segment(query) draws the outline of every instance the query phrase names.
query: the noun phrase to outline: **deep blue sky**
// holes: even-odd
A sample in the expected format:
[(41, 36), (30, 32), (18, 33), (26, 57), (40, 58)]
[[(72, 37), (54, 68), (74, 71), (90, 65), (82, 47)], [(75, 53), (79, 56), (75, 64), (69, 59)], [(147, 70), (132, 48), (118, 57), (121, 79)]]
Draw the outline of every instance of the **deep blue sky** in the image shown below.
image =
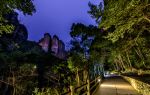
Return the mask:
[(34, 3), (36, 7), (36, 13), (31, 16), (23, 16), (21, 13), (19, 18), (21, 22), (22, 23), (27, 27), (29, 34), (29, 40), (36, 41), (40, 40), (45, 32), (49, 32), (52, 36), (56, 34), (60, 39), (64, 41), (65, 44), (69, 42), (71, 38), (69, 34), (72, 23), (82, 23), (87, 25), (92, 24), (96, 25), (95, 22), (90, 16), (87, 12), (89, 10), (88, 3), (90, 1), (95, 4), (97, 4), (103, 0), (35, 0)]

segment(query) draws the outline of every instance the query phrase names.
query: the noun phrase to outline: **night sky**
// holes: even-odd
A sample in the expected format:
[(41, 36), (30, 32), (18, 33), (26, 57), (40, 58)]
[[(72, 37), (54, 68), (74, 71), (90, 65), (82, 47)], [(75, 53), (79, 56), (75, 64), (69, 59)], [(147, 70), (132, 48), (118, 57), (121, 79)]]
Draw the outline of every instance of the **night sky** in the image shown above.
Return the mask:
[(56, 34), (65, 44), (69, 43), (69, 42), (71, 38), (69, 34), (72, 23), (82, 23), (87, 25), (91, 24), (96, 25), (95, 22), (95, 20), (91, 18), (89, 14), (86, 12), (89, 10), (88, 3), (90, 1), (95, 4), (97, 4), (102, 1), (100, 0), (35, 0), (34, 2), (36, 9), (36, 13), (35, 13), (31, 16), (23, 16), (21, 13), (19, 19), (27, 28), (29, 33), (29, 38), (27, 39), (34, 41), (38, 41), (42, 38), (44, 33), (47, 32), (51, 34), (52, 36)]

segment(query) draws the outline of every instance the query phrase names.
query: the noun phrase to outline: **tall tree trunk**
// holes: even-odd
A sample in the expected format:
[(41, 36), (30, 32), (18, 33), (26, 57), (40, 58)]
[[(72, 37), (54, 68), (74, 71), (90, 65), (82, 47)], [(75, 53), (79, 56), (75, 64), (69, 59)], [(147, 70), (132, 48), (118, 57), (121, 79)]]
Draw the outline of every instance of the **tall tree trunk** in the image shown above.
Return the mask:
[(139, 48), (135, 49), (137, 48), (134, 48), (135, 51), (140, 58), (143, 62), (142, 62), (144, 67), (146, 67), (144, 60), (144, 58), (143, 54), (142, 54), (140, 49)]
[(121, 63), (123, 68), (126, 69), (126, 67), (121, 56), (122, 55), (119, 55), (119, 59)]
[(117, 61), (120, 65), (119, 66), (121, 69), (122, 72), (124, 69), (123, 65), (119, 57), (116, 58), (118, 58)]
[(83, 76), (84, 84), (86, 82), (88, 77), (88, 73), (87, 70), (83, 70)]
[(90, 81), (89, 76), (88, 74), (87, 81), (87, 95), (90, 95)]
[(117, 67), (115, 63), (116, 62), (112, 63), (115, 70), (117, 70)]
[(77, 85), (79, 88), (80, 84), (80, 80), (79, 73), (79, 69), (77, 68), (76, 78), (77, 82)]
[(117, 68), (117, 72), (118, 71), (120, 70), (120, 66), (119, 68), (118, 63), (116, 59), (115, 60), (115, 64)]
[(13, 78), (13, 87), (14, 91), (13, 89), (13, 95), (17, 94), (16, 93), (15, 82), (15, 77), (14, 72), (12, 72)]
[(10, 85), (6, 84), (5, 83), (5, 88), (3, 94), (3, 95), (7, 95), (8, 90), (8, 86)]
[(117, 59), (117, 63), (119, 75), (121, 72), (122, 70), (123, 72), (123, 68), (119, 61)]
[[(89, 79), (89, 74), (87, 70), (85, 70), (87, 69), (83, 70), (83, 84), (87, 83)], [(85, 90), (89, 88), (85, 86), (84, 90)]]
[(74, 92), (74, 86), (71, 85), (70, 87), (71, 95), (72, 95), (76, 94)]
[(127, 61), (128, 59), (129, 66), (132, 72), (132, 66), (129, 56), (128, 51), (126, 51)]
[(124, 54), (124, 61), (126, 65), (126, 68), (129, 69), (130, 69), (130, 63), (129, 63), (126, 55), (126, 51)]
[[(4, 85), (3, 95), (6, 95), (8, 91), (8, 87), (9, 85), (5, 83), (0, 83), (3, 85)], [(3, 81), (4, 79), (3, 75), (1, 80)]]

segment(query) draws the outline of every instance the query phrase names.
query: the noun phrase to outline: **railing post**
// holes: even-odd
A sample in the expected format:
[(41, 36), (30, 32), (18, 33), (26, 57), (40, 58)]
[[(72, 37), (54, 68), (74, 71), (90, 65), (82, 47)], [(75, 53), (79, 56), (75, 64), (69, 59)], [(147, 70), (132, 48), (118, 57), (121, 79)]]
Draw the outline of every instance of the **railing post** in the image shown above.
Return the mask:
[(70, 88), (71, 94), (69, 95), (74, 95), (74, 88), (71, 84)]
[(87, 82), (87, 95), (90, 95), (90, 81), (88, 77)]

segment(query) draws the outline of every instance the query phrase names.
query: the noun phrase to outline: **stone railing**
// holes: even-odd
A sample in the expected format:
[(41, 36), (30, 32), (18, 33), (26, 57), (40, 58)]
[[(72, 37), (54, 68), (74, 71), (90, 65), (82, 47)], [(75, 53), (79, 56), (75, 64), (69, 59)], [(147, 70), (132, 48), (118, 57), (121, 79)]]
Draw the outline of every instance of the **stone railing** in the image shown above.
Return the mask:
[(133, 87), (135, 89), (141, 94), (144, 95), (150, 95), (150, 85), (148, 84), (133, 78), (125, 76), (121, 76), (130, 83)]

